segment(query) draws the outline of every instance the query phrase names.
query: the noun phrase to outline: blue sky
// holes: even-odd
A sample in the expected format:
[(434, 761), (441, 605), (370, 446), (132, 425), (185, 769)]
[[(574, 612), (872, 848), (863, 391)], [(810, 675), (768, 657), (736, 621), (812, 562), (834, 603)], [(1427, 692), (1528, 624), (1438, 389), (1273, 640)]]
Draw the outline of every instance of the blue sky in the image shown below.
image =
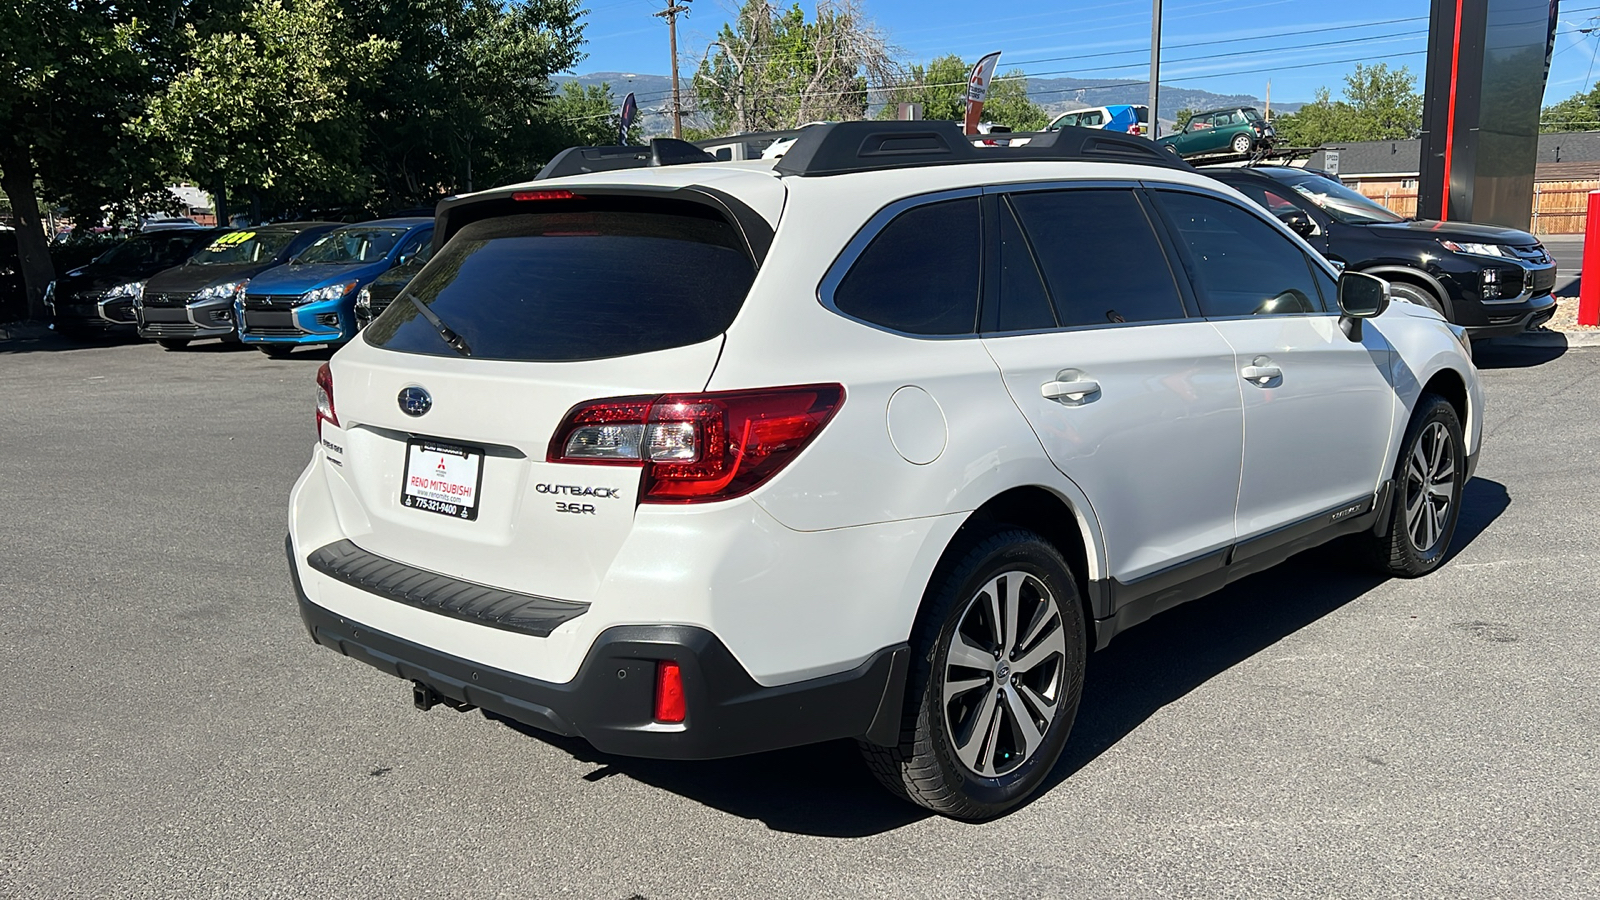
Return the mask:
[[(1162, 83), (1219, 92), (1263, 95), (1270, 77), (1274, 102), (1307, 101), (1319, 86), (1329, 86), (1336, 98), (1355, 60), (1405, 65), (1420, 76), (1425, 63), (1429, 0), (1165, 0), (1163, 18)], [(913, 63), (954, 52), (971, 61), (989, 51), (1002, 49), (1001, 70), (1019, 69), (1038, 77), (1080, 77), (1111, 83), (1147, 78), (1152, 0), (1023, 0), (986, 4), (948, 0), (861, 0), (864, 10)], [(610, 71), (667, 74), (669, 56), (665, 21), (650, 14), (666, 5), (664, 0), (591, 0), (587, 17), (588, 58), (576, 66), (575, 73)], [(1600, 70), (1595, 61), (1600, 33), (1585, 35), (1577, 29), (1600, 26), (1600, 0), (1564, 0), (1545, 103), (1563, 99), (1593, 83)], [(691, 0), (692, 14), (680, 20), (679, 51), (682, 70), (691, 71), (705, 46), (736, 7), (731, 0)], [(801, 2), (810, 14), (815, 1)]]

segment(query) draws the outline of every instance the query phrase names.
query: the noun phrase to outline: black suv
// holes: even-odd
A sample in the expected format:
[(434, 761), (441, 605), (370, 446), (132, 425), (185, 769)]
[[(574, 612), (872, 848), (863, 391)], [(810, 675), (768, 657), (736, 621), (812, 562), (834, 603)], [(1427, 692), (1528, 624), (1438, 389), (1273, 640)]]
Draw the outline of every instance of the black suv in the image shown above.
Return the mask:
[(58, 333), (77, 338), (117, 332), (134, 333), (138, 327), (135, 307), (147, 279), (159, 272), (180, 264), (221, 236), (231, 232), (230, 228), (195, 227), (141, 232), (119, 243), (87, 265), (66, 273), (47, 287), (46, 302), (52, 310), (53, 326)]
[(1334, 263), (1389, 280), (1393, 298), (1433, 308), (1476, 338), (1519, 334), (1550, 319), (1557, 306), (1551, 292), (1556, 279), (1556, 264), (1534, 235), (1505, 227), (1457, 222), (1406, 219), (1336, 181), (1314, 171), (1278, 166), (1204, 168), (1203, 173), (1236, 189), (1270, 211)]

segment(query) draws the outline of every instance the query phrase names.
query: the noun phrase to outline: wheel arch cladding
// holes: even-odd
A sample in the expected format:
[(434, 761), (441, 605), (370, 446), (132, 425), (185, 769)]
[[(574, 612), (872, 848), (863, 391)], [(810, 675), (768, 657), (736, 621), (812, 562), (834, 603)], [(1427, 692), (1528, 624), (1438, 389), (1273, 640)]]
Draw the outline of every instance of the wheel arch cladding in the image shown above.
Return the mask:
[[(1034, 532), (1051, 544), (1062, 556), (1071, 571), (1087, 623), (1092, 630), (1096, 613), (1090, 601), (1087, 537), (1079, 524), (1078, 514), (1068, 502), (1050, 490), (1037, 486), (1023, 486), (1007, 490), (995, 496), (972, 512), (963, 528), (979, 523), (995, 526), (1014, 526)], [(953, 537), (945, 551), (958, 542)]]

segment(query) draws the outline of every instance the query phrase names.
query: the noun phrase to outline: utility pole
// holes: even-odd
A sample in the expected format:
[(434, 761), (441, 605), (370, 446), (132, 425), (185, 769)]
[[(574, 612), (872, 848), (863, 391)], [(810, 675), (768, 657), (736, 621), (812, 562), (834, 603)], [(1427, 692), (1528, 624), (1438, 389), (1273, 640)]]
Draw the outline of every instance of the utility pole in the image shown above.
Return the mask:
[(680, 14), (688, 15), (689, 9), (687, 5), (692, 0), (667, 0), (668, 5), (665, 9), (651, 14), (657, 17), (665, 18), (669, 26), (669, 38), (671, 57), (673, 120), (673, 136), (677, 139), (682, 139), (681, 105), (676, 44), (676, 17)]
[(1152, 140), (1159, 136), (1159, 122), (1158, 109), (1162, 0), (1153, 0), (1152, 25), (1152, 42), (1150, 62), (1150, 77), (1148, 101), (1149, 134)]

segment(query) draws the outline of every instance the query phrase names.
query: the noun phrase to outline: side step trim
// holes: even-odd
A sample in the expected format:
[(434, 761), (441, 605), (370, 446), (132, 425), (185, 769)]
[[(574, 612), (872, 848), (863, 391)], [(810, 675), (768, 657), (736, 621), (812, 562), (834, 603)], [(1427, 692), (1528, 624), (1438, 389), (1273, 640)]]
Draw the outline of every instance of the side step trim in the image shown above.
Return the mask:
[(370, 593), (417, 608), (495, 628), (546, 638), (556, 627), (585, 613), (588, 603), (548, 598), (487, 586), (424, 570), (370, 553), (345, 539), (314, 550), (307, 558), (307, 564), (323, 574)]

